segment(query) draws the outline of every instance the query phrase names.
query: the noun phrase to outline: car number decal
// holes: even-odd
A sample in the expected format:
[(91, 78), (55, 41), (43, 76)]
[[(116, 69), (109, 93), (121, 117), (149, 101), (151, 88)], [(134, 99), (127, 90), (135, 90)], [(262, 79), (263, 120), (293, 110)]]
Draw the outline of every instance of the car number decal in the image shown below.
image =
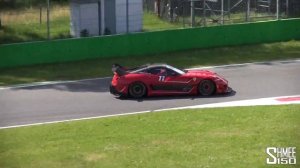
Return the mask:
[(165, 76), (159, 76), (159, 81), (161, 81), (161, 82), (165, 80)]

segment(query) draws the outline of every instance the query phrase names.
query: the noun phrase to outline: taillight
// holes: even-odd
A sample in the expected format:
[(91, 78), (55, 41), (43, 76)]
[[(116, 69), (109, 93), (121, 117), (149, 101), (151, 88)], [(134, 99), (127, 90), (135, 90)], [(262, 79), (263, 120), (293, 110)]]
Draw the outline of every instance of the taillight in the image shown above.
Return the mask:
[(119, 76), (115, 71), (114, 74), (113, 79), (115, 79), (119, 77)]
[(119, 77), (116, 73), (113, 77), (112, 82), (111, 80), (111, 84), (115, 86), (116, 84), (117, 86), (117, 82), (119, 78)]

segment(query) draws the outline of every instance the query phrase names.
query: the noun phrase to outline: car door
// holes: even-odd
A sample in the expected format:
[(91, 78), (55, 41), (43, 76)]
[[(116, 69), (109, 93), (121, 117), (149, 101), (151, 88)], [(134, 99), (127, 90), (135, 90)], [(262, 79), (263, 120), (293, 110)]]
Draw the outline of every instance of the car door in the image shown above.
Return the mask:
[(164, 90), (171, 93), (187, 93), (191, 91), (192, 87), (192, 78), (184, 75), (179, 74), (171, 69), (166, 68), (167, 73), (165, 77), (163, 77), (163, 79), (162, 83), (164, 86)]
[(155, 67), (147, 70), (147, 73), (150, 74), (149, 78), (151, 90), (158, 93), (187, 93), (191, 90), (192, 86), (190, 84), (191, 79), (188, 77), (182, 75), (166, 67)]
[(150, 68), (146, 70), (145, 71), (146, 75), (147, 73), (147, 79), (146, 79), (149, 86), (154, 92), (159, 91), (163, 91), (162, 85), (162, 81), (163, 81), (165, 77), (162, 73), (161, 75), (162, 67), (152, 67), (154, 68)]

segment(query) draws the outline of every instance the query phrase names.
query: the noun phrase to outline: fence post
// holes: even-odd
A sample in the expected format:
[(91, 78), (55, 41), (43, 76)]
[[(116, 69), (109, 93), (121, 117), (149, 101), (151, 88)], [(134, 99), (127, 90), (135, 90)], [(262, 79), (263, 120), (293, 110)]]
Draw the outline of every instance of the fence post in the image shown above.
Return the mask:
[(276, 19), (279, 20), (279, 0), (276, 0)]
[(247, 5), (246, 18), (246, 22), (249, 22), (250, 20), (250, 0), (247, 0)]
[(203, 25), (206, 26), (206, 0), (203, 0)]
[(227, 7), (228, 5), (227, 10), (228, 10), (227, 13), (229, 20), (230, 18), (231, 10), (231, 6), (230, 8), (231, 4), (230, 0), (227, 0)]
[(126, 33), (129, 33), (129, 0), (126, 0)]
[(42, 5), (40, 5), (40, 21), (39, 19), (40, 22), (40, 26), (42, 23)]
[(47, 0), (47, 39), (50, 40), (50, 0)]
[(289, 0), (286, 0), (286, 16), (288, 19), (289, 15)]
[(268, 15), (271, 15), (271, 3), (272, 5), (271, 1), (272, 0), (268, 0)]
[(224, 22), (224, 0), (221, 0), (221, 23), (223, 26)]
[(194, 27), (195, 25), (195, 5), (194, 0), (191, 0), (191, 27)]

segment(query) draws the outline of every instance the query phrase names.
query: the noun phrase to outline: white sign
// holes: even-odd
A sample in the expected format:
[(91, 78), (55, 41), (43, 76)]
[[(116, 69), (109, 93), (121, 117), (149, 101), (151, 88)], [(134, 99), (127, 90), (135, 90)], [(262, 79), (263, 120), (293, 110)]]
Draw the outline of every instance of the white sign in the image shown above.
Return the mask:
[(268, 155), (267, 159), (266, 160), (267, 164), (283, 164), (287, 165), (288, 164), (296, 164), (296, 147), (267, 147), (266, 152)]

